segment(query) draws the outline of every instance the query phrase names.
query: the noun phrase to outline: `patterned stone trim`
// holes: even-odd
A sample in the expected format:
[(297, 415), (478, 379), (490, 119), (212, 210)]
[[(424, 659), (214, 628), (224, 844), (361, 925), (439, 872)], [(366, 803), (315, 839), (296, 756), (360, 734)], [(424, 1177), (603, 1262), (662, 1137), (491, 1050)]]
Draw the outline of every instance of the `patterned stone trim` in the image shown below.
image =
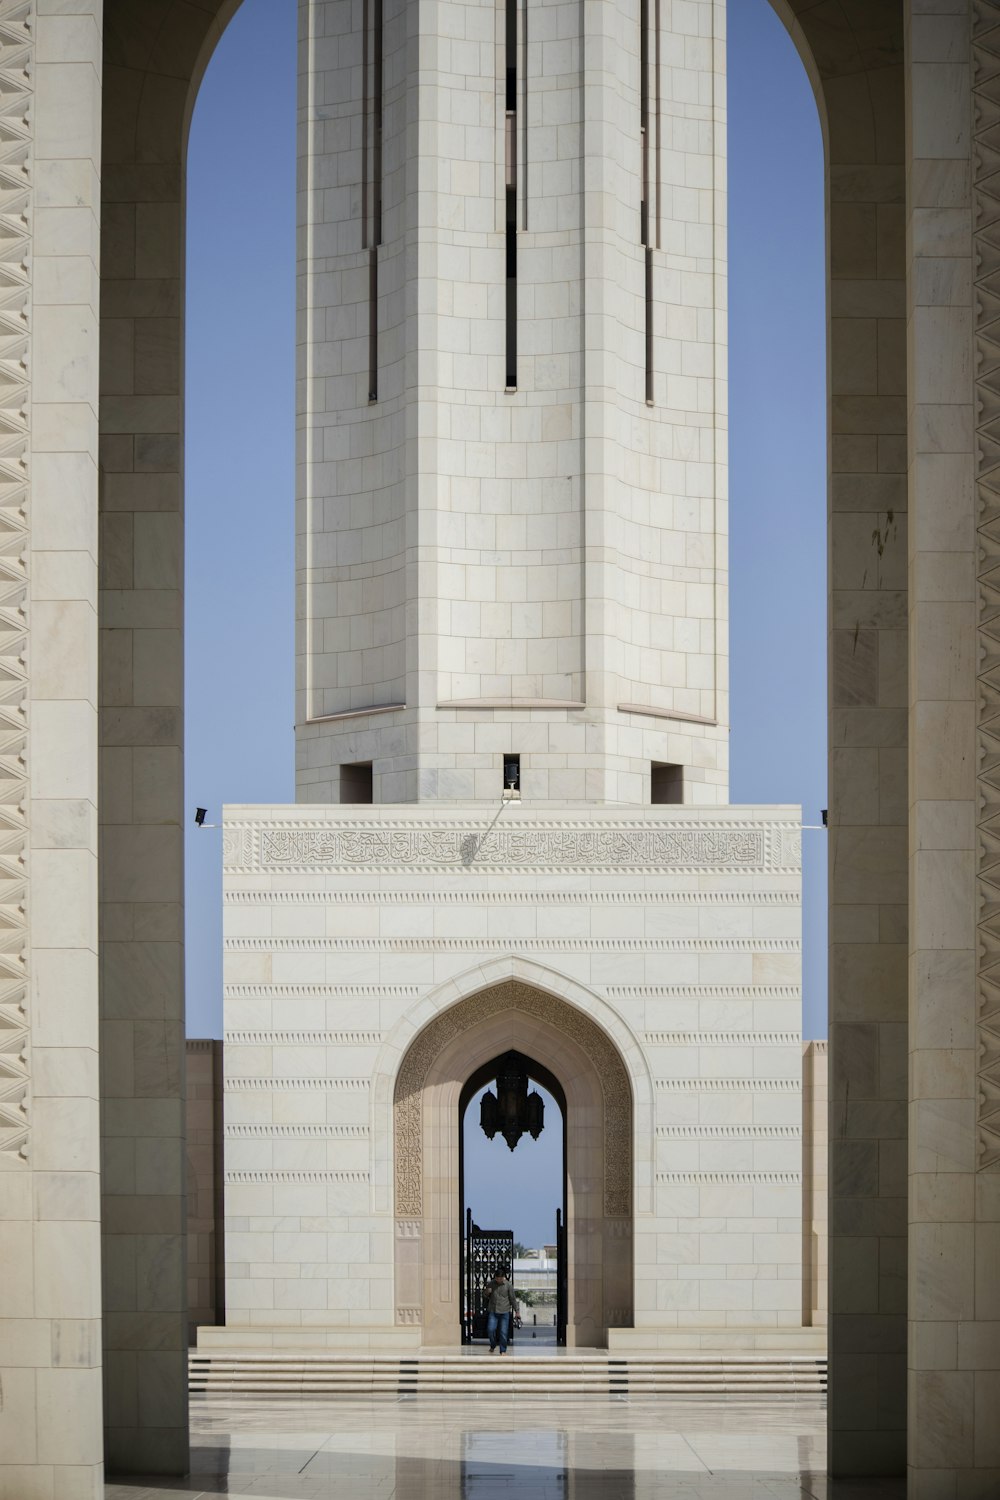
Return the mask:
[(226, 1127), (224, 1133), (226, 1139), (367, 1139), (369, 1130), (368, 1126), (324, 1124), (234, 1124)]
[(368, 985), (341, 985), (332, 984), (257, 984), (228, 986), (224, 988), (224, 999), (231, 1000), (267, 998), (272, 999), (291, 999), (328, 997), (334, 999), (361, 999), (411, 1001), (419, 998), (424, 991), (418, 986)]
[(27, 817), (28, 794), (27, 693), (29, 441), (30, 390), (28, 361), (31, 320), (31, 245), (33, 206), (32, 108), (33, 96), (34, 5), (27, 0), (0, 0), (0, 925), (4, 931), (0, 954), (0, 1169), (18, 1167), (28, 1162), (31, 1088), (29, 1033)]
[(383, 1033), (377, 1031), (345, 1031), (341, 1032), (327, 1031), (234, 1031), (226, 1033), (226, 1041), (229, 1045), (304, 1046), (350, 1046), (379, 1045)]
[(425, 905), (542, 906), (588, 905), (687, 906), (758, 906), (797, 907), (800, 903), (799, 893), (790, 891), (756, 891), (751, 888), (727, 891), (650, 890), (643, 891), (541, 891), (525, 888), (513, 891), (462, 890), (434, 891), (431, 897), (427, 891), (372, 890), (368, 891), (231, 890), (224, 893), (224, 905), (236, 907), (267, 907), (284, 905), (314, 907)]
[(693, 985), (641, 985), (604, 987), (603, 992), (608, 998), (625, 999), (656, 999), (736, 1000), (750, 1002), (757, 1000), (773, 1000), (777, 999), (795, 1001), (801, 999), (801, 987), (797, 985), (773, 986), (702, 986)]
[(771, 1033), (736, 1032), (645, 1032), (642, 1037), (648, 1045), (666, 1045), (707, 1047), (730, 1046), (750, 1047), (767, 1046), (800, 1046), (800, 1035), (793, 1032)]
[(676, 1186), (732, 1186), (741, 1185), (798, 1186), (801, 1182), (800, 1173), (764, 1172), (690, 1172), (686, 1173), (656, 1173), (657, 1184)]
[(680, 1092), (746, 1092), (797, 1093), (801, 1091), (801, 1081), (797, 1078), (780, 1079), (766, 1078), (703, 1078), (682, 1077), (656, 1080), (656, 1086), (658, 1090)]
[(801, 1139), (801, 1127), (790, 1125), (685, 1125), (681, 1126), (657, 1126), (656, 1134), (658, 1138), (692, 1140), (747, 1139)]
[(506, 1011), (516, 1009), (545, 1022), (574, 1041), (587, 1055), (601, 1080), (604, 1096), (604, 1212), (607, 1217), (630, 1217), (632, 1209), (632, 1092), (627, 1072), (616, 1047), (591, 1018), (555, 996), (518, 981), (506, 981), (483, 990), (437, 1015), (413, 1040), (404, 1058), (397, 1077), (394, 1101), (395, 1164), (395, 1211), (398, 1216), (417, 1218), (423, 1213), (423, 1147), (422, 1096), (427, 1072), (445, 1045), (457, 1036)]
[(268, 1089), (296, 1091), (300, 1090), (349, 1091), (367, 1091), (370, 1085), (368, 1079), (346, 1078), (331, 1078), (320, 1076), (298, 1076), (282, 1078), (262, 1077), (231, 1077), (226, 1079), (226, 1091), (248, 1091)]
[(1000, 127), (1000, 6), (993, 0), (975, 0), (972, 9), (975, 332), (979, 643), (978, 764), (978, 1019), (977, 1170), (1000, 1172), (1000, 379), (1000, 185), (997, 138)]
[(318, 1170), (281, 1170), (233, 1171), (225, 1173), (225, 1186), (283, 1184), (367, 1184), (370, 1176), (367, 1171)]
[(315, 953), (319, 952), (344, 953), (493, 952), (509, 954), (513, 945), (518, 952), (587, 953), (603, 952), (640, 953), (799, 953), (800, 945), (796, 939), (716, 938), (553, 939), (543, 938), (437, 938), (429, 934), (421, 938), (363, 938), (323, 937), (310, 938), (244, 937), (228, 939), (224, 945), (227, 952)]
[(247, 825), (227, 824), (223, 836), (223, 861), (225, 870), (306, 872), (361, 869), (404, 870), (415, 867), (464, 869), (588, 869), (677, 871), (798, 870), (801, 858), (801, 838), (796, 825), (687, 822), (671, 826), (593, 820), (585, 824), (558, 821), (491, 827), (487, 818), (481, 828), (356, 822), (349, 827), (274, 823)]

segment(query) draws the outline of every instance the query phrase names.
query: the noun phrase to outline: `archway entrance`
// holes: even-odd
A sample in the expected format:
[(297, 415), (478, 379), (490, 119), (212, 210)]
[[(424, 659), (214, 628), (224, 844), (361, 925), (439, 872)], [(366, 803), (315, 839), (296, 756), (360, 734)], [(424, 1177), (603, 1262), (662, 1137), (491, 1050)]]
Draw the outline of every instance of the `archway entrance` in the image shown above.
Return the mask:
[(547, 1073), (563, 1092), (570, 1129), (565, 1132), (566, 1280), (566, 1342), (570, 1345), (603, 1347), (610, 1326), (631, 1326), (633, 1319), (633, 1098), (628, 1073), (618, 1049), (597, 1022), (576, 1006), (524, 982), (509, 980), (480, 991), (440, 1013), (415, 1038), (400, 1062), (394, 1094), (395, 1262), (397, 1323), (422, 1325), (424, 1343), (451, 1346), (460, 1340), (462, 1323), (460, 1224), (463, 1206), (459, 1132), (454, 1128), (464, 1093), (472, 1080), (488, 1078), (490, 1066), (509, 1049), (548, 1059)]
[(485, 1305), (494, 1268), (505, 1265), (519, 1299), (525, 1338), (541, 1349), (566, 1342), (566, 1143), (569, 1126), (565, 1091), (555, 1073), (521, 1052), (511, 1050), (477, 1069), (462, 1089), (458, 1113), (461, 1221), (461, 1273), (462, 1341), (467, 1344), (486, 1337)]

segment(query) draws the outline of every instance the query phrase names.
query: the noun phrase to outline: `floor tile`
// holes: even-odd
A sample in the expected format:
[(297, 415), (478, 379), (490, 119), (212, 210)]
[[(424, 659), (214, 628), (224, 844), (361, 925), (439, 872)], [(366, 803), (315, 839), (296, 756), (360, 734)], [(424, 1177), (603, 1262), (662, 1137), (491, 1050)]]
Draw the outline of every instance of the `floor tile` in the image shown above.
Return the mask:
[(245, 1496), (257, 1500), (552, 1500), (904, 1500), (901, 1484), (864, 1486), (834, 1484), (825, 1477), (825, 1407), (817, 1400), (789, 1402), (555, 1399), (544, 1403), (507, 1398), (495, 1402), (424, 1399), (265, 1403), (200, 1400), (192, 1406), (192, 1472), (185, 1480), (127, 1478), (107, 1483), (105, 1500), (205, 1500), (216, 1495)]

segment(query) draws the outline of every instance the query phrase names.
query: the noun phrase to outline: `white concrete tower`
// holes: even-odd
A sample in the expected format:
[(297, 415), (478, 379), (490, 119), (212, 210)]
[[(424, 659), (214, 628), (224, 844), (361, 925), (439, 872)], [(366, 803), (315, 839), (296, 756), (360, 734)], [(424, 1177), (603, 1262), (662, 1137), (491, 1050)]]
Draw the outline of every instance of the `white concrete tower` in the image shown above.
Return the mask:
[(525, 802), (725, 804), (727, 797), (727, 663), (724, 0), (720, 0), (304, 0), (300, 376), (298, 794), (301, 802), (493, 802), (500, 791), (504, 753), (519, 755)]

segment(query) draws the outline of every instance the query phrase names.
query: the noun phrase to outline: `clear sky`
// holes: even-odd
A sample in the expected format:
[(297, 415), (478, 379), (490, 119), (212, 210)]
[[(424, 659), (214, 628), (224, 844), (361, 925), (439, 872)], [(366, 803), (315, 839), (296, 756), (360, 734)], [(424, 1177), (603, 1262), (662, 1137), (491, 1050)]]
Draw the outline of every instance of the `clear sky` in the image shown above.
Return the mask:
[[(186, 484), (186, 770), (189, 813), (202, 804), (216, 822), (223, 802), (294, 801), (294, 398), (296, 0), (244, 0), (210, 64), (193, 117), (188, 172)], [(802, 802), (807, 825), (825, 808), (826, 610), (825, 341), (822, 146), (816, 109), (804, 69), (768, 0), (729, 0), (729, 171), (732, 802)], [(220, 834), (186, 827), (188, 1034), (222, 1035)], [(804, 1035), (826, 1036), (826, 835), (804, 835)], [(528, 1174), (554, 1184), (535, 1202), (524, 1197), (525, 1160), (503, 1148), (482, 1159), (502, 1203), (520, 1202), (524, 1223), (510, 1226), (524, 1242), (550, 1239), (559, 1171)]]

